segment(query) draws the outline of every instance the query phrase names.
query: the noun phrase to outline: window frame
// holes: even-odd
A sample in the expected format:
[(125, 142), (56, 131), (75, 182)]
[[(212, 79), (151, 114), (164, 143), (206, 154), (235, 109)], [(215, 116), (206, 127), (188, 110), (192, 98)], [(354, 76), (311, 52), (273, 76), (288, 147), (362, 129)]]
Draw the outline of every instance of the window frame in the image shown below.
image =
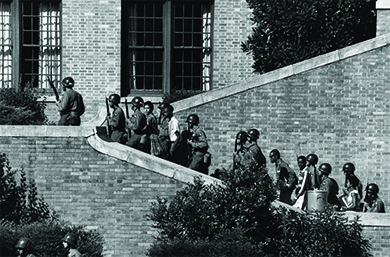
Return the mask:
[[(136, 0), (122, 0), (122, 34), (121, 47), (122, 51), (121, 60), (121, 96), (135, 95), (156, 96), (161, 96), (161, 94), (168, 94), (173, 93), (172, 78), (171, 80), (174, 63), (173, 53), (175, 49), (173, 35), (174, 37), (173, 25), (175, 17), (174, 18), (173, 5), (175, 3), (194, 3), (194, 0), (142, 0), (144, 1)], [(125, 8), (130, 8), (130, 5), (138, 2), (145, 3), (145, 2), (156, 3), (163, 3), (163, 27), (163, 56), (162, 79), (162, 89), (153, 89), (149, 90), (145, 89), (134, 89), (134, 85), (131, 84), (130, 73), (128, 70), (131, 65), (131, 61), (127, 57), (130, 51), (128, 48), (129, 44), (125, 38), (129, 36), (126, 31), (128, 19), (125, 15), (129, 12)], [(211, 26), (210, 33), (210, 44), (209, 48), (211, 52), (209, 62), (209, 71), (208, 82), (209, 88), (205, 90), (198, 90), (198, 92), (204, 92), (212, 89), (212, 73), (214, 40), (214, 1), (210, 0), (201, 0), (202, 4), (208, 4), (210, 11), (210, 22)]]
[[(62, 32), (63, 34), (62, 21), (63, 16), (62, 7), (62, 0), (4, 0), (2, 1), (10, 3), (11, 8), (10, 12), (11, 30), (11, 46), (12, 52), (11, 56), (12, 60), (12, 80), (12, 88), (17, 88), (19, 85), (24, 86), (24, 83), (28, 82), (22, 76), (22, 66), (25, 62), (25, 61), (22, 55), (23, 49), (23, 30), (22, 3), (54, 3), (58, 4), (58, 8), (59, 14), (58, 18), (59, 20), (58, 32), (59, 36), (58, 40), (60, 41), (59, 46), (59, 73), (50, 78), (54, 81), (54, 83), (57, 87), (58, 91), (60, 87), (60, 81), (62, 73), (63, 58), (62, 51), (63, 47), (62, 46)], [(38, 69), (38, 75), (43, 82), (42, 83), (38, 83), (38, 87), (34, 88), (39, 92), (52, 91), (48, 82), (44, 77), (51, 74), (50, 72), (42, 73)], [(41, 46), (39, 43), (37, 47)], [(51, 64), (54, 63), (50, 61)], [(1, 83), (0, 87), (2, 87)]]

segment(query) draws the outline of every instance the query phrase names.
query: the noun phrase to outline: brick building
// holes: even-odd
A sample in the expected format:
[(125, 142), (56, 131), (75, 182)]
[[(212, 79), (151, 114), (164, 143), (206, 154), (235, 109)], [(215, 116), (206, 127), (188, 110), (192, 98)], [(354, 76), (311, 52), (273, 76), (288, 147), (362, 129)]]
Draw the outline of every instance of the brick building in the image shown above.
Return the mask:
[[(170, 67), (177, 62), (184, 67), (191, 62), (203, 73), (177, 77), (198, 81), (200, 76), (205, 78), (197, 89), (207, 89), (205, 93), (174, 103), (175, 113), (183, 128), (185, 119), (189, 113), (198, 113), (209, 140), (213, 163), (211, 169), (228, 166), (231, 162), (234, 137), (238, 131), (257, 127), (261, 131), (260, 145), (265, 155), (275, 148), (279, 149), (284, 159), (296, 169), (296, 155), (316, 153), (322, 162), (329, 162), (333, 167), (332, 175), (340, 184), (344, 181), (341, 167), (346, 162), (353, 162), (357, 168), (356, 172), (363, 183), (376, 182), (386, 206), (390, 206), (389, 168), (390, 144), (389, 96), (390, 66), (388, 60), (390, 53), (390, 6), (387, 0), (377, 0), (378, 25), (376, 38), (262, 75), (253, 75), (251, 68), (252, 59), (240, 51), (240, 42), (245, 40), (250, 30), (249, 12), (244, 1), (192, 1), (175, 10), (175, 2), (166, 2), (149, 13), (144, 4), (118, 0), (80, 1), (28, 1), (4, 1), (0, 2), (0, 20), (13, 22), (12, 30), (2, 23), (2, 39), (12, 38), (12, 43), (22, 47), (11, 46), (11, 39), (2, 48), (13, 52), (13, 58), (6, 54), (1, 55), (4, 64), (0, 72), (9, 87), (15, 84), (14, 76), (27, 67), (39, 78), (34, 82), (47, 91), (49, 103), (55, 101), (44, 79), (47, 74), (56, 79), (70, 75), (76, 79), (75, 87), (86, 99), (87, 109), (81, 127), (73, 128), (47, 126), (43, 127), (25, 126), (0, 126), (0, 152), (8, 153), (13, 167), (24, 167), (37, 182), (38, 190), (66, 221), (100, 230), (106, 239), (105, 256), (139, 256), (145, 253), (154, 233), (146, 217), (150, 205), (157, 195), (170, 197), (196, 174), (190, 170), (112, 143), (99, 141), (93, 129), (104, 121), (105, 113), (104, 98), (112, 93), (119, 93), (130, 100), (134, 95), (141, 95), (147, 100), (158, 102), (163, 93), (180, 84), (172, 81), (171, 70), (162, 69), (159, 86), (148, 88), (140, 81), (147, 81), (149, 69), (149, 57), (158, 67), (158, 53), (164, 46), (164, 58), (170, 58), (176, 50), (192, 54), (179, 55), (190, 60), (172, 60)], [(128, 31), (134, 31), (133, 24), (141, 18), (145, 27), (137, 27), (145, 40), (151, 31), (167, 30), (168, 25), (180, 20), (201, 21), (202, 26), (191, 26), (192, 33), (210, 37), (210, 44), (186, 48), (172, 45), (162, 32), (161, 46), (147, 45), (155, 54), (151, 56), (140, 54), (143, 48), (135, 44), (133, 38), (125, 38), (124, 27)], [(372, 239), (374, 257), (387, 256), (389, 223), (388, 214), (373, 217), (363, 214), (364, 233)], [(44, 51), (58, 57), (45, 60), (45, 55), (29, 58), (30, 64), (25, 66), (17, 59), (26, 48), (32, 53), (41, 46), (22, 42), (15, 30), (22, 31), (33, 41), (35, 33), (45, 34), (51, 48)], [(35, 20), (39, 30), (25, 28), (19, 23), (25, 19)], [(46, 112), (53, 121), (58, 117), (53, 104), (49, 105)], [(145, 70), (133, 70), (130, 59), (145, 66)], [(200, 59), (192, 59), (200, 50), (209, 53)], [(188, 39), (188, 35), (184, 32), (176, 38)], [(183, 17), (178, 13), (186, 13), (187, 4), (191, 11)], [(19, 20), (14, 17), (19, 12), (23, 18)], [(208, 182), (214, 182), (209, 176), (203, 176)], [(273, 173), (273, 166), (268, 162), (269, 171)], [(166, 14), (177, 18), (167, 20)], [(157, 25), (165, 20), (163, 28)], [(51, 67), (47, 72), (43, 67)], [(203, 69), (203, 65), (212, 67)]]

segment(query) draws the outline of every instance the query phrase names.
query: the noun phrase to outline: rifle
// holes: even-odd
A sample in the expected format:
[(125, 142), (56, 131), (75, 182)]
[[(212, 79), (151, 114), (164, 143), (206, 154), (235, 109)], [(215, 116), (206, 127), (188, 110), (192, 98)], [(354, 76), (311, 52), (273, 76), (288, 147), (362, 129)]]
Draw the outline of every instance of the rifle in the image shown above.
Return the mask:
[(51, 87), (52, 88), (56, 98), (56, 101), (59, 101), (59, 95), (57, 89), (54, 85), (54, 83), (48, 76), (47, 79)]
[[(107, 132), (108, 136), (111, 136), (112, 130), (111, 131), (111, 126), (109, 124), (108, 118), (106, 122), (107, 124)], [(106, 103), (107, 117), (111, 116), (110, 115), (109, 104), (108, 102), (109, 100), (107, 97), (106, 99)]]
[[(126, 118), (128, 121), (129, 124), (130, 119), (128, 106), (127, 101), (127, 97), (125, 100), (126, 117)], [(127, 123), (125, 129), (127, 133), (128, 141), (130, 140), (131, 134), (131, 129), (128, 127)]]

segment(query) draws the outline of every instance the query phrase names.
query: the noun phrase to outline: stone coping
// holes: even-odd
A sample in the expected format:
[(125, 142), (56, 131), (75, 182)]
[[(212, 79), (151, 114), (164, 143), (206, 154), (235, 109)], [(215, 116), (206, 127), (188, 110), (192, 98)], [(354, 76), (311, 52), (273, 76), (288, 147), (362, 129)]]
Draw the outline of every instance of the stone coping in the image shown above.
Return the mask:
[(377, 0), (376, 3), (376, 9), (390, 9), (390, 1), (388, 0)]

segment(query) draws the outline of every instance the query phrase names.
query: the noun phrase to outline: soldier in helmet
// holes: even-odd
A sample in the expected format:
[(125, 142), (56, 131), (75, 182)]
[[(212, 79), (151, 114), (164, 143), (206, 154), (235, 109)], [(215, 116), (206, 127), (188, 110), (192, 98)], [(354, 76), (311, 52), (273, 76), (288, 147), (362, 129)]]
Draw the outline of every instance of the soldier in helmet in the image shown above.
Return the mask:
[(67, 233), (61, 241), (62, 241), (64, 248), (63, 257), (81, 257), (81, 254), (76, 248), (78, 240), (78, 236), (76, 234), (72, 233)]
[(205, 161), (205, 155), (207, 159), (206, 153), (207, 155), (208, 145), (207, 138), (205, 133), (199, 126), (199, 116), (196, 114), (191, 114), (187, 117), (186, 121), (188, 125), (188, 130), (190, 134), (190, 138), (186, 140), (188, 144), (191, 148), (189, 159), (189, 168), (195, 170), (204, 174), (208, 175), (208, 166), (210, 165), (206, 159)]
[(63, 89), (64, 93), (61, 99), (57, 103), (58, 109), (60, 113), (60, 120), (58, 125), (64, 125), (79, 126), (81, 122), (80, 117), (85, 111), (85, 108), (82, 96), (77, 91), (73, 90), (74, 85), (74, 81), (72, 77), (67, 77), (62, 80)]
[[(348, 192), (347, 188), (348, 188), (347, 184), (347, 180), (348, 176), (353, 175), (357, 178), (355, 174), (355, 166), (353, 163), (349, 162), (344, 164), (342, 169), (344, 173), (345, 177), (345, 181), (343, 190), (344, 194), (348, 194)], [(360, 196), (360, 200), (363, 196), (362, 197), (363, 192), (363, 186), (360, 180), (358, 178), (358, 184), (357, 189)]]
[(19, 240), (15, 247), (17, 249), (18, 257), (35, 257), (34, 253), (33, 255), (32, 243), (30, 239), (24, 237)]
[(339, 187), (337, 183), (334, 179), (329, 177), (330, 172), (331, 173), (332, 169), (331, 165), (328, 163), (323, 163), (319, 166), (318, 170), (320, 174), (321, 183), (319, 189), (323, 190), (328, 192), (328, 204), (335, 206), (333, 207), (338, 209), (341, 207), (337, 195), (338, 195)]
[(125, 131), (126, 121), (125, 116), (123, 110), (119, 106), (120, 100), (120, 96), (117, 94), (111, 94), (108, 99), (108, 101), (109, 107), (113, 109), (113, 110), (112, 114), (108, 114), (106, 118), (107, 122), (110, 127), (111, 134), (110, 136), (113, 141), (123, 144), (125, 144)]
[(367, 185), (366, 190), (366, 195), (364, 201), (363, 212), (386, 213), (385, 212), (385, 207), (383, 201), (379, 198), (378, 193), (379, 193), (379, 189), (378, 185), (374, 183), (371, 183)]
[(140, 108), (145, 104), (142, 98), (136, 95), (131, 101), (133, 113), (132, 117), (127, 121), (127, 125), (131, 132), (131, 136), (126, 144), (129, 146), (145, 152), (150, 152), (150, 143), (148, 138), (146, 135), (145, 126), (146, 128), (147, 123), (145, 114), (141, 112)]
[(266, 166), (266, 159), (260, 148), (257, 144), (257, 140), (259, 139), (260, 134), (258, 130), (256, 129), (249, 129), (247, 133), (247, 139), (248, 139), (245, 145), (246, 150), (244, 156), (243, 154), (243, 159), (241, 162), (244, 166), (248, 166), (257, 165), (264, 167)]
[(173, 111), (174, 113), (174, 108), (171, 104), (167, 104), (162, 107), (162, 119), (159, 134), (159, 138), (163, 151), (162, 158), (172, 161), (176, 163), (181, 164), (180, 159), (177, 155), (177, 147), (179, 146), (180, 136), (180, 129), (178, 120), (174, 116)]

